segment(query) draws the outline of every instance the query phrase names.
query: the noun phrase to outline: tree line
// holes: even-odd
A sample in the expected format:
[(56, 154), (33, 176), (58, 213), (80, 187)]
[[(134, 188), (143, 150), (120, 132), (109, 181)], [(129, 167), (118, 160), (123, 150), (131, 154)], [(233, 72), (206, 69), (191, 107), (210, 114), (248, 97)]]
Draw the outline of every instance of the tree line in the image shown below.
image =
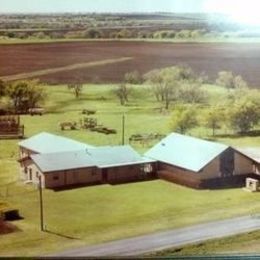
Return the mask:
[[(224, 127), (228, 127), (237, 132), (244, 133), (248, 132), (259, 124), (260, 114), (260, 94), (259, 90), (249, 89), (245, 80), (239, 75), (235, 75), (229, 71), (220, 71), (215, 81), (216, 85), (221, 86), (227, 90), (225, 99), (212, 103), (210, 98), (208, 89), (212, 86), (208, 85), (206, 89), (203, 83), (208, 83), (208, 77), (204, 75), (197, 75), (190, 67), (184, 66), (174, 66), (166, 68), (160, 69), (155, 69), (143, 75), (136, 71), (129, 72), (124, 75), (124, 80), (112, 90), (113, 94), (119, 101), (122, 106), (127, 105), (133, 98), (136, 88), (133, 86), (143, 84), (149, 89), (145, 92), (146, 97), (152, 95), (154, 99), (164, 110), (172, 113), (169, 124), (171, 129), (178, 132), (185, 133), (192, 128), (201, 125), (211, 129), (214, 136), (217, 130)], [(21, 80), (8, 83), (0, 81), (0, 113), (8, 112), (17, 113), (28, 113), (29, 109), (40, 106), (43, 104), (47, 96), (44, 86), (37, 80)], [(68, 84), (68, 90), (72, 92), (76, 99), (80, 98), (83, 88), (83, 84)]]
[(136, 28), (132, 29), (125, 28), (121, 29), (103, 29), (96, 27), (91, 28), (87, 29), (58, 30), (54, 31), (47, 30), (31, 31), (4, 31), (0, 32), (0, 37), (8, 38), (13, 39), (57, 39), (178, 39), (176, 40), (185, 39), (190, 40), (194, 39), (207, 38), (223, 38), (234, 37), (233, 35), (227, 32), (209, 31), (202, 29), (190, 30), (186, 29), (180, 30), (156, 30)]
[(257, 126), (260, 120), (260, 92), (257, 90), (249, 89), (246, 81), (239, 75), (235, 75), (230, 71), (220, 71), (215, 81), (216, 85), (221, 86), (228, 90), (225, 100), (220, 100), (218, 104), (211, 104), (208, 91), (202, 85), (208, 82), (208, 78), (204, 75), (197, 75), (190, 67), (180, 66), (174, 66), (172, 67), (152, 70), (142, 76), (136, 71), (125, 74), (124, 82), (120, 84), (114, 89), (114, 93), (119, 100), (121, 105), (125, 105), (129, 101), (129, 97), (134, 90), (132, 84), (144, 84), (149, 86), (147, 93), (152, 93), (155, 99), (158, 103), (162, 104), (165, 110), (172, 110), (172, 115), (170, 121), (170, 129), (181, 133), (185, 133), (192, 128), (201, 125), (212, 129), (212, 135), (214, 136), (217, 129), (228, 127), (239, 133), (245, 133)]

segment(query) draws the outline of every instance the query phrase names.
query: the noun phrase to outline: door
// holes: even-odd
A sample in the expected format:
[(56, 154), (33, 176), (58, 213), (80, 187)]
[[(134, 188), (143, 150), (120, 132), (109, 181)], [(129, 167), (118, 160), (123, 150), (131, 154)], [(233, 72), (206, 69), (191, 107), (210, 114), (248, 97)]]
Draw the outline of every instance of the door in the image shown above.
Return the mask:
[(108, 181), (108, 170), (106, 169), (102, 169), (102, 181), (105, 183), (109, 182)]
[(233, 175), (234, 169), (234, 152), (233, 150), (229, 148), (221, 154), (220, 159), (220, 168), (221, 176), (224, 177), (228, 177)]
[(33, 169), (29, 168), (29, 180), (32, 181), (32, 170)]

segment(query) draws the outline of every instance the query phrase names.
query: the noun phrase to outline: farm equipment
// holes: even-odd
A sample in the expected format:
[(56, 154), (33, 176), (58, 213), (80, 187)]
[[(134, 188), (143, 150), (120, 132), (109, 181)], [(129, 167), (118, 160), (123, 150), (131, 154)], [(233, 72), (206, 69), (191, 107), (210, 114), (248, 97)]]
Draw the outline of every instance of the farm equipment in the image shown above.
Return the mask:
[(95, 118), (86, 117), (84, 118), (82, 119), (84, 120), (80, 120), (80, 122), (81, 128), (86, 129), (91, 129), (97, 126), (97, 119)]
[(42, 116), (45, 112), (46, 111), (42, 108), (29, 108), (28, 112), (31, 116), (35, 115), (39, 115)]
[(94, 128), (91, 129), (91, 131), (95, 131), (96, 132), (106, 134), (106, 135), (111, 134), (115, 134), (118, 132), (114, 129), (105, 127), (101, 125), (99, 126), (98, 126)]
[(24, 126), (20, 124), (20, 119), (19, 115), (7, 115), (3, 116), (0, 116), (0, 138), (14, 138), (12, 137), (19, 138), (23, 138), (24, 136)]
[(59, 124), (61, 125), (60, 126), (61, 130), (67, 130), (65, 129), (70, 130), (76, 130), (77, 128), (77, 123), (75, 122), (63, 122)]
[(82, 114), (91, 115), (97, 114), (96, 113), (96, 111), (95, 110), (83, 109), (82, 112)]
[(135, 142), (146, 142), (154, 140), (160, 140), (166, 136), (158, 133), (152, 133), (150, 134), (134, 134), (130, 136), (129, 141), (130, 143), (134, 141)]
[(115, 134), (118, 132), (115, 129), (109, 128), (97, 123), (97, 118), (86, 117), (80, 120), (80, 122), (81, 128), (85, 129), (89, 129), (90, 131), (95, 132), (106, 134), (106, 135), (111, 134)]

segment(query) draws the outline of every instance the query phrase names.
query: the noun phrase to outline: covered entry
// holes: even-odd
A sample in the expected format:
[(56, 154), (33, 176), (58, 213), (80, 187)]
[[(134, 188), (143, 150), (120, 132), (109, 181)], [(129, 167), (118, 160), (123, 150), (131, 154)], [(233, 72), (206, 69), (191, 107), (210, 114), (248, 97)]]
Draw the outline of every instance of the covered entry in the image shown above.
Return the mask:
[(224, 177), (229, 177), (233, 175), (235, 167), (234, 162), (234, 150), (230, 148), (227, 149), (227, 150), (223, 152), (220, 156), (220, 168), (221, 176)]

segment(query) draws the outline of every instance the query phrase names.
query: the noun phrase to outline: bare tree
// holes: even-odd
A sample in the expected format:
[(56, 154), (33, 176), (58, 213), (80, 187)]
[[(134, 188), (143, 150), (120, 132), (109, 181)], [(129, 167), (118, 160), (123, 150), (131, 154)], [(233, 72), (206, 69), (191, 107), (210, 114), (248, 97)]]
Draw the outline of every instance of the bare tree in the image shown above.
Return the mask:
[(129, 101), (128, 98), (131, 91), (130, 87), (125, 84), (121, 84), (117, 86), (113, 91), (115, 95), (119, 98), (120, 102), (121, 105), (125, 105), (125, 103)]
[(144, 75), (147, 84), (151, 84), (151, 89), (155, 96), (158, 101), (164, 102), (165, 106), (165, 110), (169, 108), (170, 103), (178, 98), (178, 94), (180, 90), (180, 86), (185, 83), (187, 84), (189, 81), (194, 82), (195, 76), (192, 70), (187, 67), (182, 67), (174, 66), (172, 67), (166, 68), (159, 70), (153, 70)]
[(82, 84), (69, 84), (68, 87), (69, 90), (72, 90), (76, 98), (80, 98), (78, 97), (80, 96), (82, 92), (83, 86)]

